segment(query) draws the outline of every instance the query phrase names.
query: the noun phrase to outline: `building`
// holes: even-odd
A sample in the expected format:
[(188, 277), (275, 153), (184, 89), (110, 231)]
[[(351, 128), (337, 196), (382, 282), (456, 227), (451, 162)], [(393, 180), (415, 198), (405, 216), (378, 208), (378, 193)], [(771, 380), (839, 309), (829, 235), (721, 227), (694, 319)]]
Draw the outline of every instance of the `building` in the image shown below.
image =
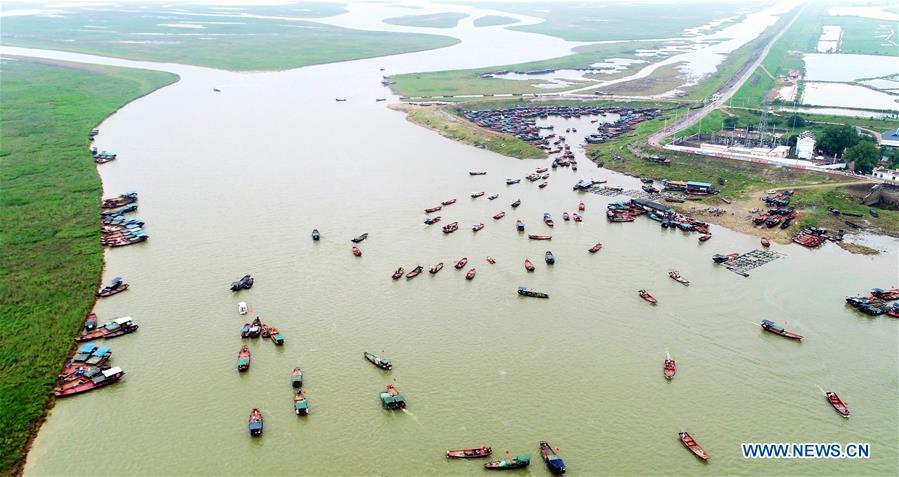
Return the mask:
[(899, 169), (893, 170), (887, 169), (883, 167), (876, 167), (872, 173), (872, 177), (893, 183), (899, 183)]
[(798, 136), (796, 146), (796, 157), (802, 159), (809, 160), (813, 158), (816, 144), (816, 139), (814, 134), (809, 131), (804, 131)]
[(899, 148), (899, 128), (898, 128), (883, 132), (882, 137), (880, 144), (881, 146), (893, 149)]

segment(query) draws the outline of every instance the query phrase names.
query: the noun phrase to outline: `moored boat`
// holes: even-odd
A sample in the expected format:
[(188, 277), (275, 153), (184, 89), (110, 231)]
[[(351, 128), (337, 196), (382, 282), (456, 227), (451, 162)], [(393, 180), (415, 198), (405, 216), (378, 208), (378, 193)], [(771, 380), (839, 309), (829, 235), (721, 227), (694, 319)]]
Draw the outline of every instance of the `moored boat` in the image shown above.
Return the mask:
[(527, 258), (524, 262), (524, 266), (528, 272), (532, 272), (536, 269), (535, 268), (532, 262), (528, 259)]
[(110, 284), (99, 290), (96, 294), (97, 297), (108, 297), (119, 293), (124, 291), (128, 289), (129, 285), (126, 283), (124, 283), (121, 277), (116, 276), (112, 280)]
[(476, 273), (476, 268), (472, 268), (466, 273), (465, 277), (467, 280), (471, 280), (475, 277)]
[(601, 250), (602, 246), (603, 245), (599, 242), (596, 243), (596, 244), (592, 246), (589, 250), (590, 253), (595, 253)]
[(395, 410), (404, 409), (406, 406), (405, 396), (398, 392), (393, 384), (388, 384), (385, 391), (380, 392), (379, 395), (383, 408), (389, 410)]
[(126, 374), (121, 368), (115, 367), (104, 370), (95, 367), (90, 369), (82, 375), (73, 380), (57, 386), (54, 390), (55, 397), (65, 397), (90, 391), (119, 381)]
[(318, 229), (313, 229), (311, 236), (314, 241), (318, 241), (320, 238), (320, 233)]
[(435, 274), (439, 272), (444, 266), (444, 262), (440, 262), (430, 268), (429, 271), (430, 274)]
[(277, 328), (271, 327), (269, 330), (269, 338), (275, 345), (280, 346), (284, 344), (284, 337)]
[(117, 337), (134, 332), (138, 329), (138, 325), (132, 322), (132, 318), (127, 316), (118, 318), (106, 323), (99, 327), (96, 327), (95, 320), (93, 329), (87, 329), (87, 322), (85, 329), (82, 334), (75, 338), (75, 342), (82, 342), (101, 338), (108, 339)]
[(700, 242), (704, 242), (709, 240), (712, 236), (711, 234), (703, 234), (698, 237), (698, 241)]
[(671, 270), (668, 274), (669, 277), (675, 280), (684, 285), (688, 285), (690, 284), (689, 280), (688, 280), (684, 277), (676, 270)]
[(405, 271), (403, 267), (398, 267), (400, 268), (396, 269), (392, 276), (393, 279), (396, 280), (400, 278), (404, 275)]
[(456, 199), (454, 198), (449, 200), (443, 201), (441, 202), (442, 206), (447, 206), (455, 203), (456, 201)]
[(291, 374), (291, 384), (293, 388), (298, 388), (302, 387), (303, 381), (303, 375), (302, 371), (300, 367), (295, 367)]
[(709, 458), (709, 455), (692, 437), (689, 433), (683, 431), (678, 434), (679, 438), (685, 446), (699, 458), (706, 462)]
[(545, 235), (534, 234), (530, 234), (529, 233), (528, 238), (534, 240), (551, 240), (553, 236)]
[(299, 416), (303, 416), (308, 415), (309, 411), (308, 401), (307, 400), (304, 392), (301, 388), (294, 391), (294, 407), (295, 413)]
[(582, 202), (580, 202), (578, 206), (578, 210), (581, 211), (585, 211), (585, 204)]
[(528, 466), (530, 462), (530, 455), (519, 455), (514, 457), (508, 457), (503, 460), (489, 462), (484, 464), (484, 468), (491, 470), (507, 470), (523, 468)]
[(461, 269), (466, 265), (468, 261), (468, 257), (464, 257), (459, 260), (458, 260), (454, 266), (457, 269)]
[(351, 248), (353, 255), (358, 257), (362, 255), (362, 253), (360, 249), (358, 247), (354, 246)]
[(254, 408), (251, 412), (248, 421), (248, 428), (250, 435), (255, 437), (262, 435), (264, 426), (264, 422), (262, 412), (258, 408)]
[(548, 250), (545, 253), (545, 262), (550, 265), (554, 264), (555, 262), (555, 258), (552, 252)]
[(367, 239), (368, 235), (368, 233), (364, 233), (360, 235), (350, 240), (354, 243), (359, 243)]
[(111, 356), (111, 348), (104, 346), (96, 349), (91, 355), (91, 356), (84, 361), (85, 364), (91, 366), (101, 366), (107, 362)]
[(796, 333), (785, 330), (784, 328), (776, 324), (772, 321), (767, 319), (761, 321), (761, 326), (764, 330), (781, 336), (790, 339), (796, 340), (800, 340), (804, 337)]
[(237, 368), (239, 372), (243, 372), (248, 370), (250, 366), (251, 359), (251, 355), (248, 347), (245, 345), (241, 347), (241, 348), (238, 354), (237, 363)]
[(458, 228), (458, 222), (453, 222), (446, 225), (444, 225), (442, 229), (443, 233), (447, 234), (455, 232)]
[(410, 279), (414, 278), (423, 272), (423, 267), (419, 265), (418, 265), (405, 275), (407, 279)]
[(472, 230), (475, 232), (477, 232), (481, 230), (485, 227), (485, 224), (481, 223), (479, 223), (472, 226)]
[(560, 475), (565, 473), (566, 469), (564, 462), (546, 441), (540, 441), (539, 445), (541, 456), (549, 469), (554, 474)]
[(363, 354), (364, 359), (365, 359), (374, 365), (384, 370), (392, 370), (392, 364), (390, 360), (385, 357), (381, 356), (377, 356), (371, 353), (365, 352)]
[(675, 360), (674, 360), (669, 357), (664, 361), (663, 368), (663, 374), (666, 379), (671, 380), (675, 376), (676, 372), (676, 364)]
[(761, 237), (760, 241), (762, 246), (767, 248), (768, 247), (770, 246), (770, 240), (766, 237)]
[(638, 291), (640, 297), (646, 301), (654, 305), (657, 304), (657, 299), (648, 292), (648, 291), (642, 289)]
[(847, 418), (850, 416), (850, 412), (846, 403), (840, 399), (838, 395), (834, 392), (826, 392), (826, 397), (828, 401), (836, 411), (842, 416)]
[(480, 446), (482, 447), (468, 449), (446, 450), (444, 455), (448, 458), (456, 458), (463, 459), (480, 458), (489, 457), (492, 453), (492, 448), (488, 446)]
[(528, 287), (519, 286), (517, 292), (520, 295), (528, 297), (541, 298), (549, 298), (548, 294), (541, 292), (534, 291), (527, 288)]
[(504, 217), (505, 216), (505, 212), (504, 211), (500, 211), (495, 215), (493, 217), (494, 220), (498, 220)]

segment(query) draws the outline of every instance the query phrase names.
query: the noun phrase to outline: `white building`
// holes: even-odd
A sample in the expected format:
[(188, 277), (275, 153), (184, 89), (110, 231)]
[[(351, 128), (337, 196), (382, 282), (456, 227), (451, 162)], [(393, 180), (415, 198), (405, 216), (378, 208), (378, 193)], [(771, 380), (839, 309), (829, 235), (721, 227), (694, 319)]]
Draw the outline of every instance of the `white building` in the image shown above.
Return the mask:
[(899, 182), (899, 170), (890, 170), (882, 167), (874, 168), (872, 175), (875, 178), (890, 182), (895, 183)]
[(816, 142), (814, 134), (809, 131), (804, 131), (798, 136), (796, 146), (796, 158), (808, 160), (813, 159)]

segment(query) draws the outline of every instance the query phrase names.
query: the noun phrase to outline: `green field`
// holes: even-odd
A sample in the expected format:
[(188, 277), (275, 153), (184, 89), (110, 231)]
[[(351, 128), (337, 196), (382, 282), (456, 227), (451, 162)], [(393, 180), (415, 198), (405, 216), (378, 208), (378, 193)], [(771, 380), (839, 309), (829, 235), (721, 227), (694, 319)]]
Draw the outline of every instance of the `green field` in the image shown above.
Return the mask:
[(511, 17), (492, 15), (484, 16), (475, 19), (473, 23), (474, 27), (484, 27), (516, 23), (519, 21), (516, 19)]
[[(457, 39), (435, 35), (365, 31), (341, 28), (313, 22), (240, 17), (231, 19), (213, 15), (207, 8), (184, 5), (196, 15), (186, 16), (168, 11), (164, 5), (157, 5), (153, 9), (112, 11), (71, 8), (59, 16), (4, 16), (0, 39), (2, 45), (50, 49), (142, 60), (182, 63), (232, 70), (273, 70), (440, 48), (458, 43)], [(283, 10), (273, 7), (247, 7), (249, 14), (290, 15), (295, 7), (283, 6)], [(329, 10), (312, 9), (323, 17)]]
[(403, 26), (437, 28), (453, 28), (457, 25), (459, 21), (469, 16), (466, 14), (451, 12), (442, 12), (433, 14), (404, 16), (385, 19), (384, 23)]
[(99, 203), (101, 196), (100, 178), (88, 149), (87, 131), (128, 101), (175, 81), (177, 77), (168, 73), (68, 64), (50, 64), (4, 59), (0, 65), (0, 117), (0, 182), (3, 188), (0, 197), (0, 341), (0, 421), (4, 432), (0, 445), (0, 474), (11, 473), (35, 422), (41, 417), (55, 378), (72, 347), (75, 336), (91, 308), (103, 265), (103, 251), (99, 241)]
[[(787, 136), (809, 130), (815, 133), (821, 133), (828, 125), (837, 124), (847, 124), (875, 131), (882, 132), (899, 127), (899, 120), (825, 115), (782, 111), (769, 113), (768, 126), (772, 131)], [(761, 118), (761, 111), (735, 108), (726, 108), (726, 111), (718, 110), (713, 111), (692, 126), (679, 132), (676, 137), (681, 137), (699, 133), (707, 133), (723, 129), (724, 118), (731, 117), (736, 118), (737, 122), (736, 128), (744, 129), (748, 127), (757, 127)], [(787, 119), (795, 115), (801, 117), (805, 120), (805, 124), (800, 127), (791, 128)]]

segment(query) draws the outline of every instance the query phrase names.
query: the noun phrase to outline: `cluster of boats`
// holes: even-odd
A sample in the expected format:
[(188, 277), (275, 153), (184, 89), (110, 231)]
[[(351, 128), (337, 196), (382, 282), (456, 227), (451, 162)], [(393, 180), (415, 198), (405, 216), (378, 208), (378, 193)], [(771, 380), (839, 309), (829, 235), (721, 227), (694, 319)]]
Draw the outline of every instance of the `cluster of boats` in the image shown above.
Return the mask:
[(241, 328), (240, 334), (242, 339), (260, 338), (268, 339), (278, 346), (284, 345), (284, 337), (277, 328), (261, 321), (260, 317), (257, 316), (251, 323), (244, 323)]
[(83, 343), (76, 351), (74, 355), (66, 364), (58, 377), (57, 385), (54, 389), (54, 395), (58, 397), (66, 397), (91, 391), (119, 381), (126, 374), (120, 367), (111, 367), (106, 365), (112, 354), (111, 348), (104, 346), (98, 346), (93, 343)]
[(657, 202), (646, 199), (634, 198), (627, 201), (623, 200), (610, 202), (607, 206), (607, 220), (611, 222), (633, 222), (637, 216), (645, 215), (652, 220), (659, 222), (662, 229), (679, 229), (685, 232), (694, 232), (699, 234), (698, 241), (703, 243), (712, 237), (709, 228), (709, 224), (681, 214), (666, 206)]
[[(564, 474), (566, 470), (566, 466), (563, 460), (557, 453), (558, 449), (553, 449), (551, 445), (545, 441), (539, 441), (539, 449), (541, 456), (551, 473), (558, 475)], [(510, 456), (507, 450), (505, 459), (495, 461), (491, 461), (484, 464), (485, 468), (491, 470), (507, 470), (518, 469), (526, 467), (530, 464), (530, 455), (525, 454), (514, 456)], [(445, 450), (445, 456), (450, 459), (474, 459), (485, 458), (492, 455), (493, 449), (489, 446), (483, 445), (479, 447), (466, 449)]]
[(873, 288), (869, 296), (851, 296), (846, 298), (846, 303), (864, 314), (872, 316), (878, 316), (884, 314), (891, 317), (899, 318), (899, 302), (895, 302), (899, 299), (899, 288), (884, 289), (878, 288)]
[(120, 247), (142, 242), (149, 238), (142, 229), (144, 222), (135, 218), (128, 218), (123, 214), (137, 210), (137, 193), (132, 191), (113, 198), (104, 199), (101, 204), (101, 208), (105, 209), (101, 214), (102, 223), (100, 227), (101, 235), (101, 244), (110, 247)]

